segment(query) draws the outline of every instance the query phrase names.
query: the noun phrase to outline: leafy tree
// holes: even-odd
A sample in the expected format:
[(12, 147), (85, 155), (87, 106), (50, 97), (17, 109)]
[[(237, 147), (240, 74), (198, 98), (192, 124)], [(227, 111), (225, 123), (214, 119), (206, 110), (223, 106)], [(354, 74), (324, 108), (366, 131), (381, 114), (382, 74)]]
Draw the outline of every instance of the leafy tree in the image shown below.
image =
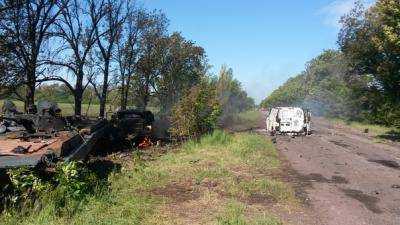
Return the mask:
[[(105, 6), (101, 9), (104, 13), (104, 17), (100, 21), (99, 23), (92, 22), (97, 25), (94, 27), (96, 37), (98, 52), (100, 57), (98, 57), (100, 65), (101, 63), (100, 71), (102, 75), (101, 87), (99, 88), (92, 81), (100, 102), (99, 117), (105, 117), (105, 110), (107, 99), (107, 95), (109, 91), (110, 79), (112, 67), (112, 62), (117, 43), (119, 37), (122, 33), (124, 23), (133, 6), (131, 5), (129, 0), (128, 1), (120, 0), (105, 0)], [(125, 7), (127, 10), (123, 11)], [(94, 18), (93, 16), (90, 17)]]
[(35, 88), (39, 77), (44, 70), (37, 70), (42, 64), (47, 52), (46, 43), (50, 36), (50, 32), (55, 21), (61, 13), (62, 6), (58, 5), (58, 1), (50, 0), (2, 0), (0, 3), (0, 36), (10, 48), (12, 54), (15, 58), (23, 72), (22, 77), (18, 78), (26, 87), (26, 91), (24, 99), (26, 109), (34, 105)]
[(299, 104), (303, 102), (306, 94), (305, 89), (306, 86), (305, 83), (306, 82), (304, 73), (292, 78), (291, 78), (276, 90), (271, 93), (267, 98), (262, 101), (261, 106), (267, 108), (268, 108), (291, 105), (295, 104)]
[[(24, 71), (18, 62), (13, 56), (12, 51), (10, 48), (11, 47), (5, 40), (1, 38), (0, 41), (0, 98), (6, 97), (14, 93), (18, 93), (17, 90), (19, 86), (23, 83), (23, 79), (22, 81)], [(23, 100), (23, 96), (19, 96), (20, 100)]]
[[(290, 79), (262, 102), (262, 107), (291, 106), (300, 106), (310, 108), (316, 114), (339, 117), (354, 118), (359, 116), (361, 108), (359, 103), (360, 99), (353, 91), (354, 80), (352, 80), (352, 76), (348, 75), (348, 66), (341, 52), (332, 50), (327, 50), (307, 63), (306, 69), (302, 74)], [(357, 84), (361, 84), (359, 81)]]
[(42, 81), (59, 81), (64, 83), (74, 97), (74, 114), (78, 116), (81, 115), (81, 110), (84, 92), (88, 86), (89, 82), (85, 84), (84, 81), (90, 79), (87, 69), (89, 66), (90, 55), (96, 41), (95, 28), (104, 15), (103, 14), (102, 9), (104, 6), (104, 1), (97, 3), (96, 1), (92, 0), (86, 2), (80, 1), (75, 1), (63, 0), (60, 19), (55, 22), (55, 29), (54, 34), (56, 38), (54, 41), (61, 41), (62, 45), (56, 51), (56, 59), (48, 60), (47, 64), (58, 67), (63, 68), (72, 73), (75, 78), (75, 84), (71, 83), (70, 79), (66, 79), (62, 76), (57, 76), (51, 75)]
[(159, 76), (157, 76), (154, 88), (155, 94), (161, 103), (161, 112), (168, 115), (172, 107), (182, 96), (190, 88), (200, 83), (205, 76), (208, 66), (204, 49), (191, 41), (187, 40), (179, 33), (174, 33), (171, 35), (161, 40), (162, 48), (160, 48), (159, 57), (159, 67), (157, 72)]
[(128, 98), (139, 91), (132, 91), (134, 85), (133, 84), (133, 80), (137, 75), (138, 65), (140, 57), (143, 52), (142, 45), (154, 28), (158, 27), (159, 32), (153, 32), (153, 38), (155, 33), (162, 37), (166, 31), (167, 19), (164, 15), (155, 11), (149, 13), (147, 10), (139, 8), (140, 9), (133, 9), (131, 13), (128, 14), (123, 28), (122, 35), (119, 36), (117, 46), (116, 59), (118, 66), (119, 75), (118, 79), (120, 86), (120, 105), (121, 109), (126, 109), (128, 104)]
[(171, 115), (171, 122), (172, 126), (170, 130), (173, 136), (187, 138), (198, 137), (203, 134), (208, 133), (215, 129), (221, 111), (218, 100), (215, 86), (206, 80), (191, 88), (173, 108)]
[(139, 41), (139, 49), (140, 47), (139, 55), (136, 67), (136, 76), (132, 80), (133, 88), (135, 91), (134, 95), (133, 95), (138, 106), (142, 108), (146, 108), (152, 96), (157, 89), (156, 81), (161, 76), (160, 72), (160, 68), (163, 64), (162, 59), (166, 54), (167, 43), (165, 41), (168, 36), (167, 33), (167, 24), (168, 22), (164, 14), (157, 12), (148, 13), (147, 25), (143, 31), (142, 37)]
[(253, 108), (255, 104), (253, 99), (247, 96), (247, 93), (243, 89), (239, 81), (233, 78), (233, 71), (231, 68), (227, 68), (227, 66), (223, 66), (220, 71), (219, 75), (216, 82), (217, 93), (219, 102), (221, 106), (222, 110), (221, 123), (231, 122), (230, 121), (234, 115), (247, 110)]
[[(342, 19), (343, 26), (339, 36), (339, 44), (341, 49), (351, 64), (351, 68), (354, 68), (354, 73), (360, 76), (368, 76), (371, 78), (368, 84), (368, 92), (365, 96), (368, 107), (376, 117), (375, 121), (379, 121), (387, 124), (400, 123), (400, 110), (398, 109), (400, 105), (400, 34), (399, 30), (400, 24), (400, 2), (392, 0), (378, 0), (376, 4), (369, 9), (365, 10), (361, 4), (357, 4), (353, 11)], [(390, 118), (386, 117), (391, 114)]]

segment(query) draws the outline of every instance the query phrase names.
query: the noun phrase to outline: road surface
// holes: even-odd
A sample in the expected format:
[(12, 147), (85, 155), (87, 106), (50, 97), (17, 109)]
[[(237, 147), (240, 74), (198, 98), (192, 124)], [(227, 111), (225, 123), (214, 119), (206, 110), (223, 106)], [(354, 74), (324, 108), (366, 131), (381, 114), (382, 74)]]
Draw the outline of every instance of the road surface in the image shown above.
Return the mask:
[[(302, 196), (313, 212), (314, 224), (333, 225), (400, 225), (400, 145), (395, 143), (382, 144), (367, 135), (345, 126), (334, 125), (325, 119), (316, 118), (313, 122), (315, 132), (312, 136), (292, 138), (285, 136), (278, 136), (276, 145), (281, 154), (288, 164), (288, 171), (291, 175), (291, 179), (295, 184), (298, 194)], [(307, 224), (312, 223), (307, 220)]]

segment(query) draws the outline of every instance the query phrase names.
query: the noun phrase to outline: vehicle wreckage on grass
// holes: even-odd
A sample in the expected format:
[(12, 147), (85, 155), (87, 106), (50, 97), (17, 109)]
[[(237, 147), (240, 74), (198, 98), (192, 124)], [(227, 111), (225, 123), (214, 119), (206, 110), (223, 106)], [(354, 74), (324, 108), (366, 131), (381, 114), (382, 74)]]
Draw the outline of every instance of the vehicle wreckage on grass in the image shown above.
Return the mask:
[(104, 119), (92, 121), (74, 117), (63, 117), (60, 109), (57, 104), (45, 101), (39, 103), (37, 109), (31, 109), (29, 114), (18, 112), (14, 104), (10, 101), (5, 101), (1, 111), (3, 113), (0, 117), (0, 170), (22, 167), (46, 167), (60, 161), (66, 161), (83, 160), (95, 149), (97, 144), (103, 141), (111, 142), (115, 144), (123, 141), (127, 138), (134, 140), (147, 134), (154, 120), (154, 116), (150, 111), (130, 110), (119, 111), (112, 115), (110, 120)]

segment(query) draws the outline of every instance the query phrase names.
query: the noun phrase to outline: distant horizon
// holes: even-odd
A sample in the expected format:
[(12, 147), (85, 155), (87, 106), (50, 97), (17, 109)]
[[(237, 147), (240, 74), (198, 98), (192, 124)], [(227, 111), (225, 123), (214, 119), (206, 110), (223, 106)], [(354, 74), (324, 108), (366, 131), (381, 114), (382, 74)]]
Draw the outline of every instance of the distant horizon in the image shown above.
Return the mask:
[[(176, 0), (167, 1), (157, 0), (146, 0), (142, 3), (148, 8), (160, 10), (165, 13), (170, 22), (170, 32), (181, 32), (183, 36), (191, 40), (205, 49), (210, 63), (212, 65), (211, 72), (217, 75), (222, 65), (226, 65), (233, 69), (234, 77), (240, 81), (250, 97), (254, 98), (257, 104), (274, 90), (283, 84), (286, 80), (299, 74), (304, 70), (306, 63), (327, 49), (337, 49), (337, 36), (340, 28), (339, 21), (340, 17), (350, 11), (354, 4), (355, 0), (332, 0), (310, 1), (291, 1), (269, 2), (258, 0), (250, 3), (242, 2), (233, 2), (225, 0), (215, 2), (208, 0), (197, 2), (190, 1), (184, 2)], [(363, 0), (364, 4), (368, 6), (374, 1), (368, 0)]]

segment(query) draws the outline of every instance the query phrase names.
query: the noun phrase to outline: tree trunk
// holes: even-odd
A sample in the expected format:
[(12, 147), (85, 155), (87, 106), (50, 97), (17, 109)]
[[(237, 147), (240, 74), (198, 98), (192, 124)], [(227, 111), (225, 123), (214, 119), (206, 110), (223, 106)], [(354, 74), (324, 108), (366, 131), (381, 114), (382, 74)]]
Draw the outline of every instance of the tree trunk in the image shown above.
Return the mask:
[(121, 95), (120, 106), (121, 110), (126, 110), (126, 106), (125, 93), (126, 86), (125, 85), (125, 79), (126, 78), (122, 77), (121, 86), (121, 90), (120, 97)]
[(28, 111), (33, 109), (34, 107), (35, 88), (36, 84), (36, 76), (35, 71), (36, 73), (35, 67), (37, 66), (32, 65), (30, 67), (29, 65), (27, 69), (26, 73), (27, 71), (26, 77), (27, 75), (27, 81), (26, 85), (27, 87), (26, 91), (25, 106), (25, 112), (29, 112)]
[(108, 59), (105, 63), (104, 73), (102, 90), (100, 98), (100, 109), (99, 116), (100, 118), (104, 118), (105, 116), (105, 111), (107, 99), (108, 90), (108, 86), (109, 68), (109, 63)]
[(143, 110), (147, 110), (146, 109), (148, 105), (148, 103), (150, 99), (150, 91), (148, 82), (145, 86), (145, 95), (143, 99)]
[(129, 91), (130, 87), (131, 75), (129, 74), (126, 80), (125, 88), (123, 89), (123, 93), (121, 97), (122, 101), (123, 101), (122, 105), (124, 106), (123, 109), (126, 109), (128, 104)]
[(74, 109), (75, 107), (74, 114), (76, 116), (81, 116), (82, 106), (82, 99), (84, 90), (83, 89), (83, 72), (82, 70), (78, 72), (75, 86), (74, 97)]
[(74, 98), (75, 112), (74, 111), (75, 116), (81, 116), (82, 106), (82, 97), (83, 93), (82, 90), (75, 90)]

